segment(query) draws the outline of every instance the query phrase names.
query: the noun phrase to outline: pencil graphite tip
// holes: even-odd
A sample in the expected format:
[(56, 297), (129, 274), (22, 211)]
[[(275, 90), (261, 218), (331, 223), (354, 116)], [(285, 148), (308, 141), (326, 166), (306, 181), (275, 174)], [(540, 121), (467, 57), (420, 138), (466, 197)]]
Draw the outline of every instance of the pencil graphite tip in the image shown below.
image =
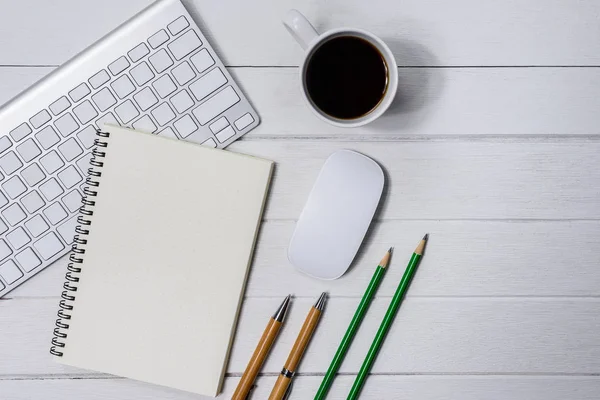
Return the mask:
[(430, 234), (426, 233), (423, 238), (422, 240), (427, 241), (429, 236), (429, 235)]
[(394, 247), (390, 247), (388, 251), (388, 253), (392, 254), (393, 252)]
[(291, 297), (291, 295), (288, 295), (284, 300), (277, 310), (273, 316), (273, 319), (279, 322), (283, 322), (284, 319), (288, 308)]
[(323, 292), (318, 299), (314, 305), (315, 308), (321, 311), (323, 310), (325, 302), (327, 296), (327, 292)]

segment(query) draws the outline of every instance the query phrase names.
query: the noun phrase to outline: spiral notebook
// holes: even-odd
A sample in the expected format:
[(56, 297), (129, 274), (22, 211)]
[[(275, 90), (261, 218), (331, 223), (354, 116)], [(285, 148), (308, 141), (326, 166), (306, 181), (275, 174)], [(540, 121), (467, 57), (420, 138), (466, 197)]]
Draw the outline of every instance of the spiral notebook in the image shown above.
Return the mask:
[(84, 204), (80, 212), (74, 248), (71, 254), (51, 352), (60, 363), (148, 382), (205, 395), (216, 396), (221, 387), (255, 241), (269, 184), (273, 162), (107, 125), (104, 132), (99, 132), (85, 190)]

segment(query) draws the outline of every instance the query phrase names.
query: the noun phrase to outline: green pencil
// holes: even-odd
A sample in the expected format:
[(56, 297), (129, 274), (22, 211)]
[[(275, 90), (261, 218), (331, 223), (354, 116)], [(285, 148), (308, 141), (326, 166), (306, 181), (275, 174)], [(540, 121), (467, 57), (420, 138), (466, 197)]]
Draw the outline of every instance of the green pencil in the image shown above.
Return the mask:
[(390, 258), (393, 248), (390, 248), (386, 253), (378, 265), (351, 321), (349, 326), (339, 346), (327, 371), (314, 399), (319, 400), (325, 399), (337, 372), (356, 333), (382, 279)]
[(357, 399), (380, 348), (391, 325), (411, 282), (423, 253), (424, 248), (429, 235), (426, 234), (415, 250), (410, 260), (403, 276), (388, 308), (356, 378), (348, 396), (346, 400), (352, 400)]

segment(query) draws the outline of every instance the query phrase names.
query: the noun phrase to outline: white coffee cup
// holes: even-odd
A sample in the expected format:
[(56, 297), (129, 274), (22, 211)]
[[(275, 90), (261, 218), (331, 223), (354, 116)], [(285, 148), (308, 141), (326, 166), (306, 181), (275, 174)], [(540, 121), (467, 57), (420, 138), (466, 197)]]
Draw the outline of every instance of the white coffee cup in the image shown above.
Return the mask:
[[(353, 28), (340, 28), (329, 30), (320, 35), (306, 18), (298, 10), (289, 10), (283, 21), (286, 28), (305, 51), (305, 55), (300, 66), (300, 77), (302, 84), (302, 94), (308, 105), (319, 118), (336, 126), (345, 127), (358, 127), (373, 121), (383, 114), (391, 104), (396, 94), (398, 79), (397, 65), (394, 56), (386, 44), (376, 36), (364, 30)], [(383, 58), (387, 72), (387, 83), (385, 92), (377, 105), (367, 113), (356, 118), (348, 119), (337, 118), (322, 111), (311, 99), (307, 89), (306, 78), (307, 67), (315, 51), (323, 44), (330, 40), (342, 36), (352, 36), (360, 38), (368, 42), (377, 49)]]

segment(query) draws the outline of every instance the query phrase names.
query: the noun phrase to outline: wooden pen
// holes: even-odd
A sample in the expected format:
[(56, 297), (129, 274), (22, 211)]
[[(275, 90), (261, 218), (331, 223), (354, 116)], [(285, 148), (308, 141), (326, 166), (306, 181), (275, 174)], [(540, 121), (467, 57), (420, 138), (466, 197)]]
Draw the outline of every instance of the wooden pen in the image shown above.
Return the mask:
[(232, 397), (232, 400), (246, 400), (252, 388), (258, 374), (278, 334), (284, 320), (291, 296), (289, 294), (279, 307), (275, 313), (270, 319), (248, 364), (244, 372)]
[(295, 342), (284, 366), (275, 384), (269, 397), (269, 400), (281, 400), (288, 397), (291, 386), (291, 382), (301, 358), (315, 330), (325, 304), (326, 294), (324, 291), (310, 310)]

